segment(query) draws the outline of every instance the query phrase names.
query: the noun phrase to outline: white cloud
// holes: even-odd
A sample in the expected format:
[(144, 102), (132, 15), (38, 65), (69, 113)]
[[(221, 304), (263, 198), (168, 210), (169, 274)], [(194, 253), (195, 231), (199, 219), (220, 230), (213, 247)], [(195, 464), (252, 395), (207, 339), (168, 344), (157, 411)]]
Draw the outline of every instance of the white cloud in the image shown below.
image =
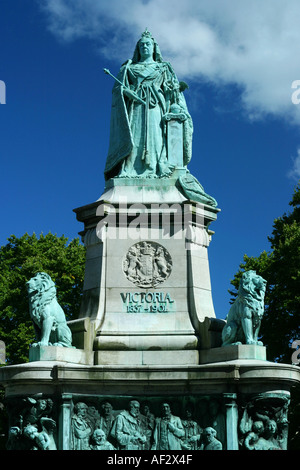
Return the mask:
[(300, 0), (250, 0), (149, 0), (75, 0), (40, 0), (48, 17), (50, 30), (62, 40), (71, 41), (81, 37), (88, 37), (97, 43), (99, 51), (105, 58), (109, 57), (119, 64), (131, 57), (135, 43), (146, 26), (157, 40), (165, 59), (171, 61), (178, 76), (184, 79), (205, 80), (219, 86), (230, 84), (237, 84), (242, 91), (241, 99), (244, 110), (248, 113), (249, 118), (259, 118), (268, 114), (288, 120), (293, 123), (300, 123), (300, 106), (293, 105), (291, 101), (292, 90), (291, 85), (294, 80), (300, 79), (299, 59), (300, 55)]

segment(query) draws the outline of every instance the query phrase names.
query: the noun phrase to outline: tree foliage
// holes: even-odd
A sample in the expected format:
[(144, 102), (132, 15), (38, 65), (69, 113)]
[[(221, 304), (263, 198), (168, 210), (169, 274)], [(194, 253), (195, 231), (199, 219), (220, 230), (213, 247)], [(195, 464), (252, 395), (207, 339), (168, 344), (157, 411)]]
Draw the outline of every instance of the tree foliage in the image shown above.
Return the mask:
[(34, 234), (31, 236), (26, 234), (19, 238), (13, 235), (8, 239), (8, 243), (0, 248), (0, 339), (6, 343), (6, 356), (8, 364), (14, 364), (28, 361), (28, 350), (35, 337), (33, 325), (29, 315), (28, 297), (25, 283), (38, 272), (47, 272), (56, 284), (58, 301), (64, 310), (67, 320), (75, 318), (79, 312), (84, 273), (85, 248), (77, 238), (68, 243), (68, 239), (64, 236), (59, 237), (50, 233), (46, 235), (41, 234), (39, 238)]

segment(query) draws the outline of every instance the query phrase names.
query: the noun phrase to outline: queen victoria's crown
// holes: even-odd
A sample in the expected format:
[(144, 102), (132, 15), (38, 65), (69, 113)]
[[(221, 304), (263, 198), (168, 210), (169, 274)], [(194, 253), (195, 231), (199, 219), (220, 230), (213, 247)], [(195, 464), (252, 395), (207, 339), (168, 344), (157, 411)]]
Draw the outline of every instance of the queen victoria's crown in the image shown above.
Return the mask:
[(142, 32), (141, 38), (146, 39), (152, 39), (152, 40), (154, 39), (151, 33), (150, 34), (150, 30), (149, 32), (147, 27), (143, 33)]

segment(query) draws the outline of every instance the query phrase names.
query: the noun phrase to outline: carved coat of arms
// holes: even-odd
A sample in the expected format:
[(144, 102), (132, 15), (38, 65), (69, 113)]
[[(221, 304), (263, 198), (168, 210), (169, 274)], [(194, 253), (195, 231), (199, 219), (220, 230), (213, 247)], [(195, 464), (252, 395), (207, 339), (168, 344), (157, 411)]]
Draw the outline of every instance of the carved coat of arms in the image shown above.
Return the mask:
[(155, 242), (145, 241), (137, 243), (130, 247), (123, 261), (123, 270), (127, 278), (137, 286), (146, 288), (149, 287), (153, 287), (165, 281), (170, 275), (172, 268), (172, 261), (169, 252), (161, 245)]

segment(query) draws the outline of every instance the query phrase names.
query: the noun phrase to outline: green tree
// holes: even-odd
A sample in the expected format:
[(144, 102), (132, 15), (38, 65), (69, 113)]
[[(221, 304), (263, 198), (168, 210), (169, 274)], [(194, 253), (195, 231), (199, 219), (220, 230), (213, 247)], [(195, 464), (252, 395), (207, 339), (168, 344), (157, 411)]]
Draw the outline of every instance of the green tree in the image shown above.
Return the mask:
[(28, 297), (25, 283), (38, 272), (47, 272), (56, 284), (58, 301), (64, 310), (67, 320), (77, 317), (79, 312), (84, 273), (85, 248), (77, 238), (68, 243), (68, 238), (50, 233), (46, 235), (41, 234), (39, 238), (34, 234), (31, 236), (26, 234), (19, 238), (12, 236), (8, 239), (8, 243), (0, 248), (0, 339), (5, 342), (7, 363), (12, 364), (27, 362), (29, 346), (34, 341), (35, 335), (33, 325), (29, 315)]

